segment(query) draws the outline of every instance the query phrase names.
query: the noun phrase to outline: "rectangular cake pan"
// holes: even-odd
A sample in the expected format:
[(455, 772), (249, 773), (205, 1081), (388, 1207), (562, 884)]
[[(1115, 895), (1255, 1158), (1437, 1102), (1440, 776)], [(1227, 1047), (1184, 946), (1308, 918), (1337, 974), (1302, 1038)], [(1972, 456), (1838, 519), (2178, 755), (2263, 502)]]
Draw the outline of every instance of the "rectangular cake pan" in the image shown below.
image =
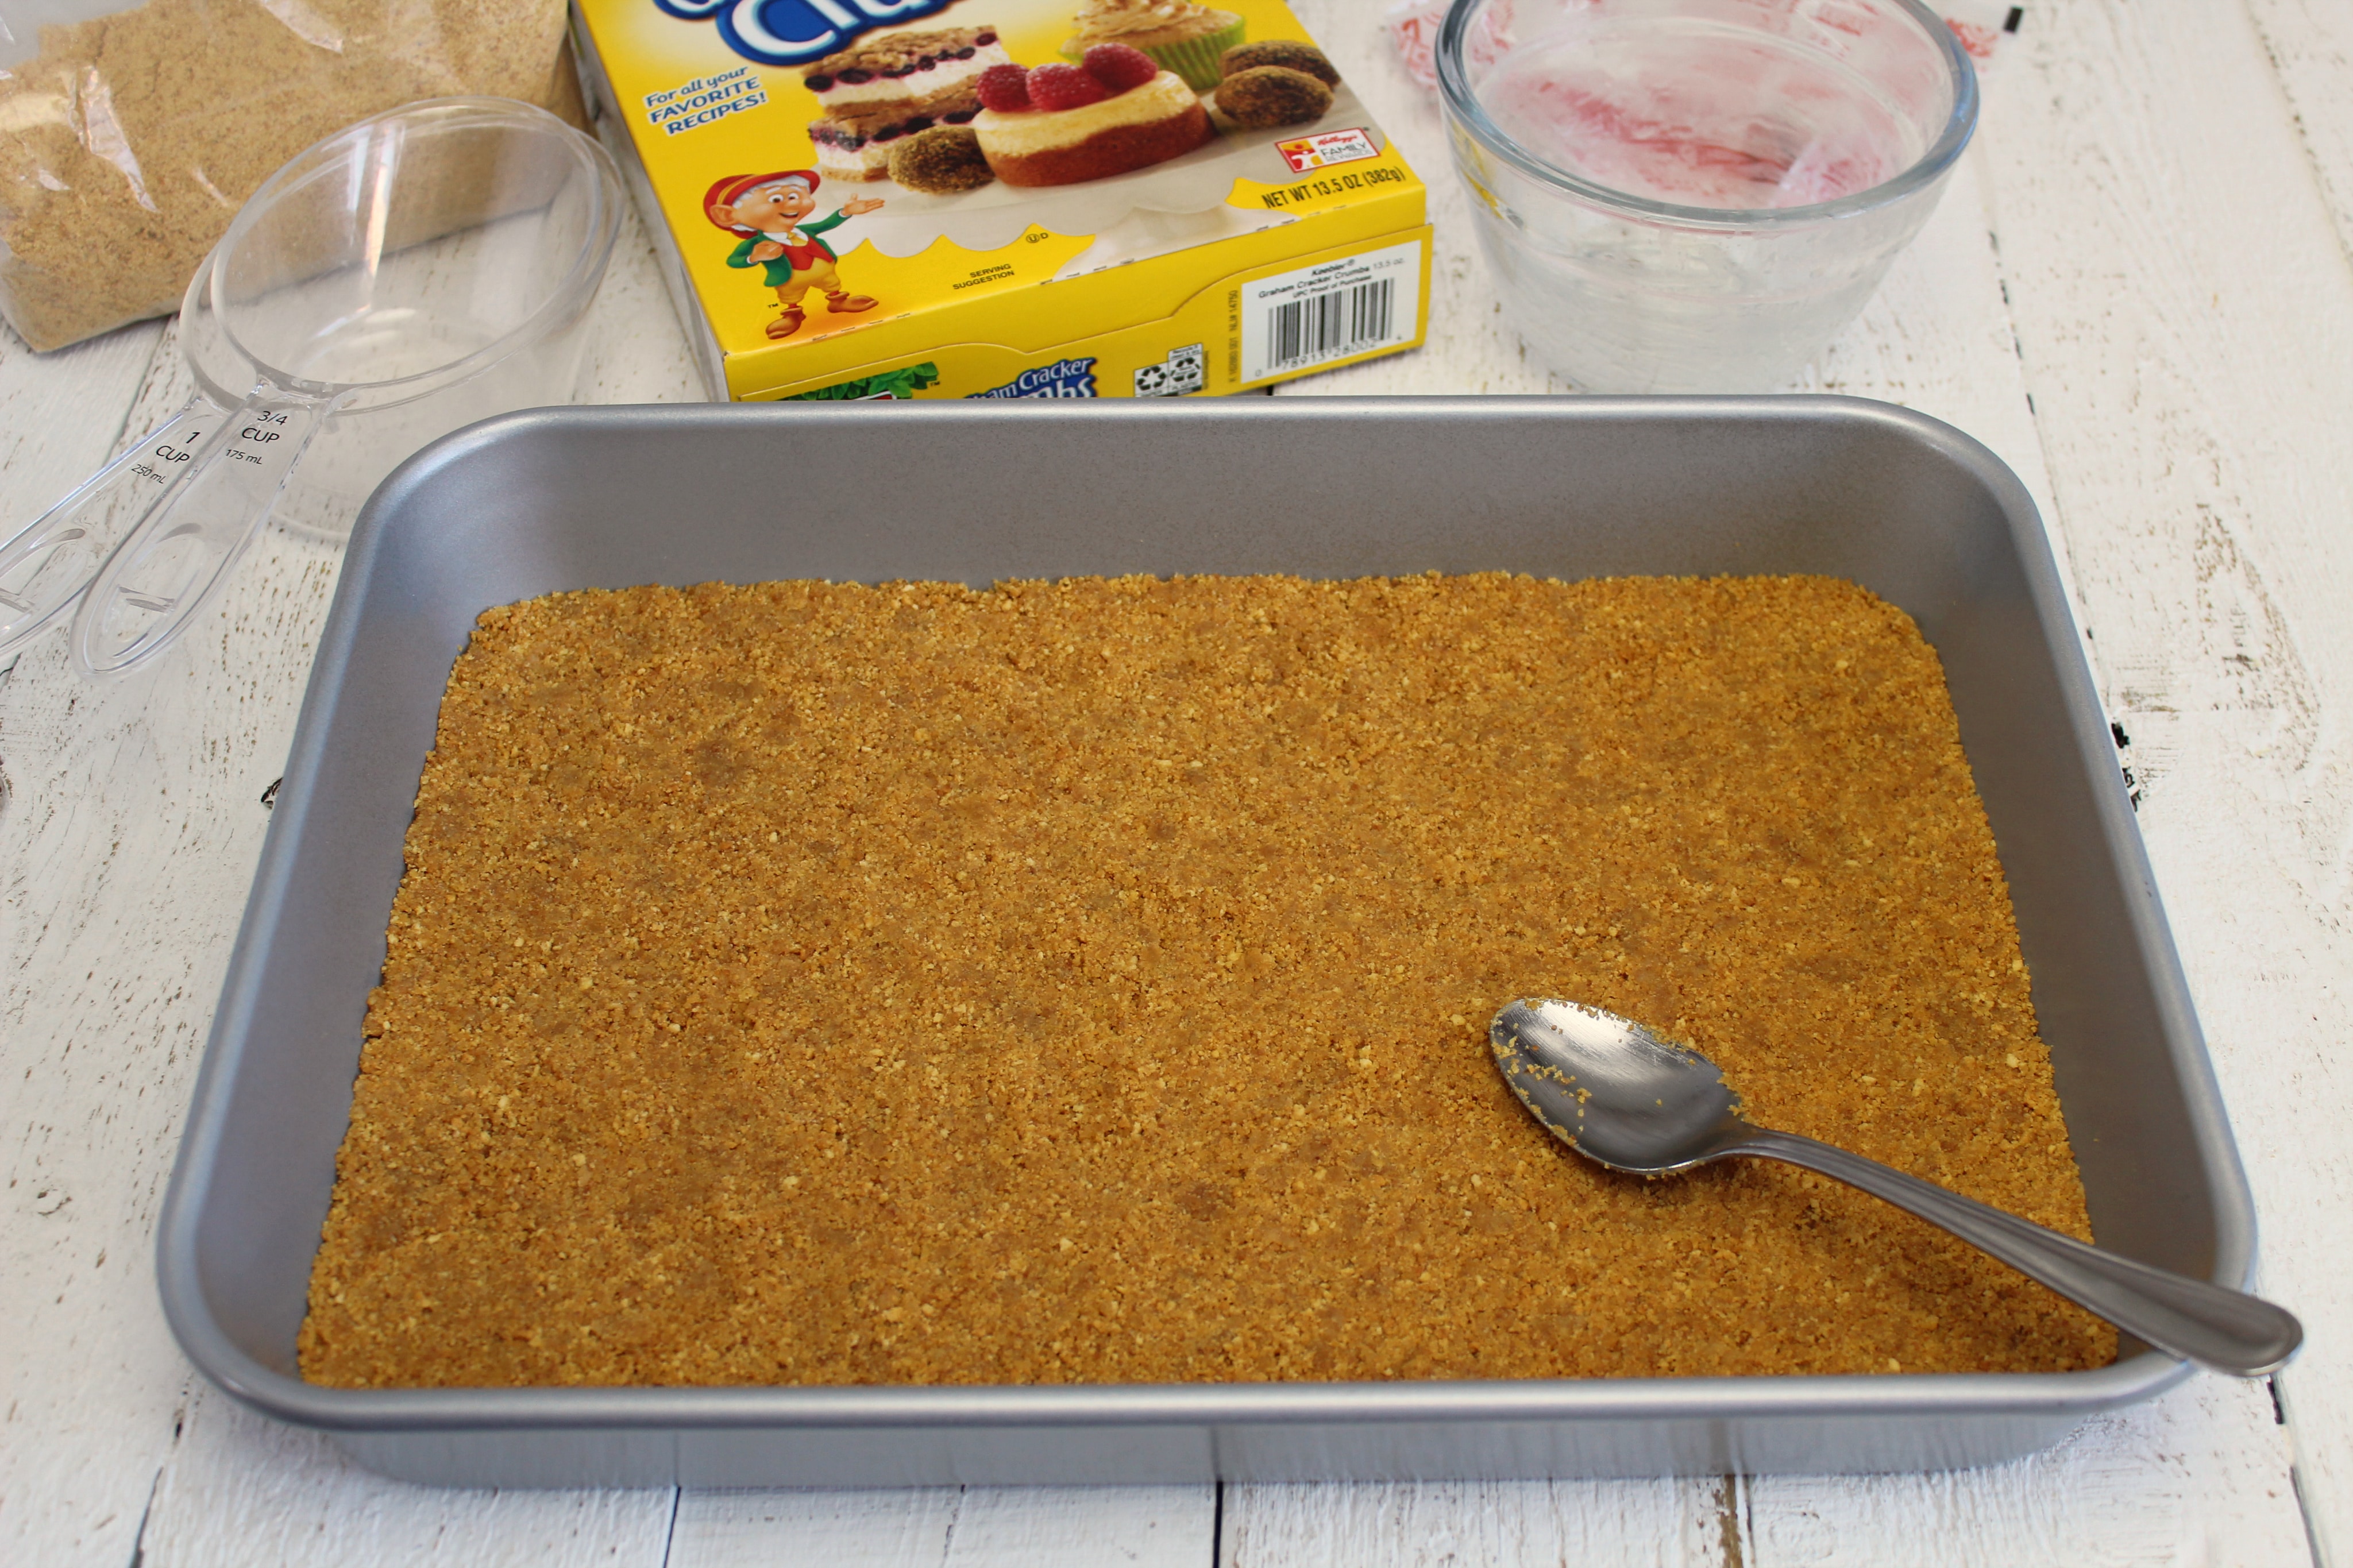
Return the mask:
[(557, 589), (786, 578), (991, 580), (1100, 574), (1290, 573), (1316, 577), (1506, 569), (1545, 575), (1820, 573), (1854, 579), (1910, 612), (1938, 650), (2013, 894), (2035, 997), (2100, 1244), (2163, 1267), (2239, 1286), (2253, 1263), (2253, 1209), (2101, 714), (2036, 510), (2015, 475), (1979, 445), (1927, 417), (1855, 399), (1310, 400), (1070, 405), (712, 406), (535, 412), (486, 423), (428, 447), (381, 488), (354, 531), (202, 1070), (158, 1241), (164, 1305), (186, 1353), (224, 1389), (270, 1416), (323, 1430), (364, 1464), (414, 1481), (471, 1485), (813, 1486), (1871, 1471), (1981, 1465), (2045, 1446), (2094, 1413), (2155, 1394), (2188, 1369), (2132, 1344), (2112, 1367), (2068, 1373), (1123, 1386), (338, 1390), (301, 1383), (294, 1351), (414, 798), (447, 676), (480, 609)]

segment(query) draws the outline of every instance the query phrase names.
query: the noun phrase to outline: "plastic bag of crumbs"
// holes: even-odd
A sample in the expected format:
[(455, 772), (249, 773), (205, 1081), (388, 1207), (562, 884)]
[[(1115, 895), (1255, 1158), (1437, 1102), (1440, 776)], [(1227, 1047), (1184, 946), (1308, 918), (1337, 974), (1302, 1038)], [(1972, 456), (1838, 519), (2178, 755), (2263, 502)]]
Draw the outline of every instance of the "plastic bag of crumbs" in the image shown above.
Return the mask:
[(565, 49), (565, 0), (0, 0), (0, 313), (35, 350), (53, 350), (141, 319), (176, 311), (189, 278), (248, 195), (298, 151), (359, 119), (419, 99), (468, 93), (522, 99), (584, 123), (577, 82)]

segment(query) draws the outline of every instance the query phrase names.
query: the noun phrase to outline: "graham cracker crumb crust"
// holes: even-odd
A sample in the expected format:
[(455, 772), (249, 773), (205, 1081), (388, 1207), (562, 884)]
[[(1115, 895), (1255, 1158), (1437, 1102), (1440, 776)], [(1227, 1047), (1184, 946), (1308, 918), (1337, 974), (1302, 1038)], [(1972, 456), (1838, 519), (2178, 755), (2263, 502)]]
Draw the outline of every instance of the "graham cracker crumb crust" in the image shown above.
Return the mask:
[(1320, 583), (1279, 577), (863, 586), (802, 583), (565, 594), (488, 612), (453, 672), (421, 786), (300, 1350), (303, 1376), (335, 1386), (1149, 1382), (2060, 1370), (2112, 1361), (2112, 1329), (1887, 1205), (1786, 1165), (1741, 1161), (1658, 1182), (1605, 1173), (1551, 1139), (1508, 1095), (1485, 1045), (1488, 1017), (1517, 994), (1571, 996), (1649, 1022), (1715, 1058), (1760, 1122), (1834, 1142), (2081, 1237), (2090, 1234), (1999, 865), (1935, 657), (1906, 616), (1850, 584), (1817, 578), (1555, 582), (1489, 574)]

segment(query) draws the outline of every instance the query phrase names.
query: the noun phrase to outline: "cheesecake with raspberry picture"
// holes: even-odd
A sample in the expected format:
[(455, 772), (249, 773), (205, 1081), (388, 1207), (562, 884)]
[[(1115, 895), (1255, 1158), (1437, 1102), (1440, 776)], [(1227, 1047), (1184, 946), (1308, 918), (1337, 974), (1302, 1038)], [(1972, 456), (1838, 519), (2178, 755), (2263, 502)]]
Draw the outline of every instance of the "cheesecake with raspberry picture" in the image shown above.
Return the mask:
[(1198, 93), (1180, 77), (1134, 47), (1113, 44), (1088, 47), (1079, 64), (1050, 63), (1027, 69), (1014, 64), (994, 66), (980, 74), (976, 88), (983, 110), (971, 122), (982, 153), (998, 178), (1008, 185), (1035, 187), (1069, 184), (1125, 174), (1180, 156), (1210, 142), (1215, 133)]
[(976, 82), (987, 70), (1011, 59), (993, 26), (905, 33), (861, 39), (856, 47), (822, 58), (802, 70), (803, 84), (816, 99), (823, 116), (808, 125), (818, 172), (826, 178), (849, 183), (888, 180), (891, 153), (903, 139), (937, 126), (968, 124), (980, 110)]

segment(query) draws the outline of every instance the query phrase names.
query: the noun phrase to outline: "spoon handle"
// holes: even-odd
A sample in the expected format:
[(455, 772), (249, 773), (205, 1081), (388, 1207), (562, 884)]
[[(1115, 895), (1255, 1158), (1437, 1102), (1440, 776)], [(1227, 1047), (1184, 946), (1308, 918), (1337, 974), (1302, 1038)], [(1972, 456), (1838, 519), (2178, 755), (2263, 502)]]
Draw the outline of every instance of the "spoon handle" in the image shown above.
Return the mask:
[(1810, 1169), (1870, 1193), (1947, 1231), (2158, 1349), (2235, 1375), (2260, 1376), (2286, 1363), (2300, 1345), (2304, 1331), (2293, 1314), (2255, 1297), (2156, 1268), (2088, 1245), (1850, 1152), (1803, 1136), (1746, 1126), (1723, 1152), (1778, 1159)]

